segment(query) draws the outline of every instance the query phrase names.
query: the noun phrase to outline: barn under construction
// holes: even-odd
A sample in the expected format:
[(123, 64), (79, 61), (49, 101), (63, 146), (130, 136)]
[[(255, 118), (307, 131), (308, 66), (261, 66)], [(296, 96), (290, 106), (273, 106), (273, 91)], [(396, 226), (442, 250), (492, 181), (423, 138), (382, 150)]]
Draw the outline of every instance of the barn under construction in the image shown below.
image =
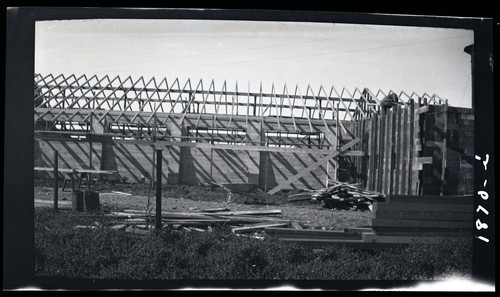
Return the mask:
[(86, 170), (93, 178), (122, 183), (153, 183), (156, 175), (156, 150), (162, 150), (162, 182), (170, 184), (203, 185), (212, 182), (223, 184), (251, 184), (271, 194), (288, 189), (314, 189), (326, 187), (330, 181), (357, 182), (365, 189), (387, 194), (414, 195), (467, 195), (473, 192), (474, 115), (472, 109), (448, 106), (448, 101), (435, 95), (398, 92), (398, 105), (384, 112), (379, 103), (389, 92), (357, 88), (353, 91), (322, 86), (318, 89), (293, 87), (263, 89), (262, 84), (256, 91), (247, 86), (210, 83), (173, 80), (102, 76), (37, 74), (34, 78), (35, 178), (53, 178), (54, 150), (59, 153), (59, 168)]

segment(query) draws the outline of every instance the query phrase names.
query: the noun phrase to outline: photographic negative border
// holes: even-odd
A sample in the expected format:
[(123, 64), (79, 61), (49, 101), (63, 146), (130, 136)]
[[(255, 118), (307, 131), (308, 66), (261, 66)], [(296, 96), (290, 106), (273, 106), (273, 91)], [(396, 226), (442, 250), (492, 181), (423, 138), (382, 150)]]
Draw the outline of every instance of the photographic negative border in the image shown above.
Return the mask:
[[(33, 200), (33, 127), (32, 78), (34, 71), (34, 38), (36, 21), (104, 18), (115, 19), (172, 19), (239, 20), (296, 22), (328, 22), (385, 25), (418, 26), (465, 29), (473, 29), (475, 49), (473, 87), (475, 100), (475, 185), (474, 220), (475, 224), (473, 266), (473, 279), (491, 283), (495, 280), (495, 214), (494, 161), (493, 56), (493, 19), (476, 17), (440, 17), (429, 15), (425, 16), (359, 12), (343, 9), (350, 12), (291, 10), (178, 9), (101, 8), (59, 7), (22, 7), (7, 9), (6, 52), (6, 71), (4, 155), (4, 209), (3, 280), (4, 288), (12, 289), (31, 287), (50, 289), (80, 289), (84, 290), (101, 289), (157, 289), (193, 287), (235, 288), (265, 288), (288, 285), (303, 289), (322, 288), (326, 289), (351, 290), (366, 288), (383, 289), (413, 285), (412, 281), (247, 281), (106, 281), (73, 279), (34, 276)], [(487, 153), (489, 162), (487, 168), (482, 166)], [(488, 210), (488, 214), (475, 210), (480, 206)], [(489, 238), (489, 243), (476, 237)], [(487, 192), (489, 199), (485, 199), (483, 192)]]

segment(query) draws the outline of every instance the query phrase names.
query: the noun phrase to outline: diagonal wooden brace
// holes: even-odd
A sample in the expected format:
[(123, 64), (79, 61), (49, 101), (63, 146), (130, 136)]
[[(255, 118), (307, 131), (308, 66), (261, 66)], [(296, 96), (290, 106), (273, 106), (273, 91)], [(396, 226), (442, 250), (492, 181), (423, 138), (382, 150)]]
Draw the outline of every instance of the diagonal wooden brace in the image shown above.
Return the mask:
[(361, 140), (360, 138), (355, 138), (334, 152), (326, 156), (319, 159), (315, 162), (309, 166), (301, 170), (294, 176), (288, 179), (269, 191), (268, 190), (268, 194), (274, 194), (295, 181), (302, 177), (306, 174), (320, 166), (325, 164), (329, 160), (343, 153)]

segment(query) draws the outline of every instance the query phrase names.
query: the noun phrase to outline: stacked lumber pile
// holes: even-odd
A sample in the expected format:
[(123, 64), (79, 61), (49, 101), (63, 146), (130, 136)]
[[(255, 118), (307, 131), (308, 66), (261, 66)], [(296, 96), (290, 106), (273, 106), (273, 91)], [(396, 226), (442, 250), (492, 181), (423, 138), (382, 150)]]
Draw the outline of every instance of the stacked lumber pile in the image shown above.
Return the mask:
[(396, 242), (400, 243), (419, 242), (428, 242), (426, 243), (438, 242), (447, 237), (455, 237), (472, 236), (473, 228), (473, 196), (388, 196), (385, 203), (375, 203), (372, 224), (373, 232), (368, 232), (363, 234), (363, 240), (369, 242)]
[(303, 200), (314, 200), (321, 201), (323, 207), (341, 209), (371, 209), (372, 202), (384, 201), (384, 195), (376, 192), (363, 190), (355, 186), (358, 184), (350, 184), (337, 182), (334, 186), (317, 190), (304, 190), (307, 192), (287, 196), (292, 199), (287, 200), (291, 202)]
[(385, 202), (373, 202), (373, 216), (371, 227), (358, 227), (347, 229), (343, 231), (297, 230), (289, 228), (266, 228), (265, 232), (268, 236), (284, 241), (319, 247), (327, 245), (342, 245), (359, 249), (380, 249), (415, 243), (439, 243), (447, 238), (472, 236), (473, 228), (473, 196), (387, 196)]
[[(165, 227), (169, 226), (175, 229), (182, 229), (189, 231), (211, 232), (214, 226), (226, 224), (230, 226), (233, 233), (238, 234), (249, 233), (264, 229), (268, 227), (282, 227), (291, 225), (291, 221), (281, 217), (282, 211), (279, 209), (268, 210), (232, 211), (226, 208), (217, 208), (215, 209), (207, 209), (191, 212), (162, 212), (161, 215), (162, 226)], [(119, 219), (114, 228), (118, 229), (123, 228), (144, 230), (148, 230), (154, 228), (154, 213), (149, 214), (142, 210), (135, 210), (127, 209), (122, 212), (113, 212), (108, 215)]]

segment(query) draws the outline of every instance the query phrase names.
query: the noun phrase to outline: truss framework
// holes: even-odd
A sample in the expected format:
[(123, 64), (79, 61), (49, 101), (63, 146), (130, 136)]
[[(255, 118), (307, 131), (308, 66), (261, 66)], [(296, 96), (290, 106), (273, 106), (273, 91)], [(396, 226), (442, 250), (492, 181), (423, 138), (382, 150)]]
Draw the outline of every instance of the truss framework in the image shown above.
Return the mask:
[[(320, 120), (327, 127), (327, 120), (358, 120), (372, 116), (380, 111), (380, 101), (392, 91), (386, 92), (380, 90), (373, 92), (366, 88), (362, 90), (356, 88), (351, 92), (345, 88), (339, 89), (332, 86), (329, 90), (321, 85), (316, 91), (309, 84), (304, 93), (297, 84), (291, 93), (285, 83), (280, 93), (273, 83), (270, 92), (264, 92), (261, 82), (258, 92), (251, 91), (249, 83), (246, 91), (241, 90), (237, 81), (233, 90), (229, 90), (226, 81), (218, 89), (213, 79), (207, 88), (202, 79), (195, 84), (189, 79), (182, 84), (177, 78), (170, 82), (165, 78), (161, 79), (140, 77), (134, 80), (130, 75), (124, 79), (119, 76), (111, 77), (107, 75), (100, 77), (96, 75), (49, 75), (35, 74), (34, 81), (35, 121), (49, 113), (54, 114), (51, 121), (57, 121), (64, 113), (66, 122), (79, 114), (87, 114), (87, 119), (98, 111), (101, 116), (95, 119), (101, 122), (107, 117), (111, 116), (113, 121), (117, 121), (126, 114), (132, 125), (143, 111), (151, 114), (145, 123), (149, 124), (158, 113), (168, 114), (163, 123), (155, 124), (164, 124), (172, 114), (180, 115), (179, 125), (183, 122), (187, 114), (198, 114), (198, 123), (202, 114), (213, 114), (213, 122), (223, 115), (231, 123), (233, 116), (244, 116), (247, 123), (249, 117), (274, 118), (279, 130), (283, 119), (290, 120), (297, 131), (296, 119), (306, 119), (312, 132), (312, 121)], [(402, 105), (406, 106), (409, 100), (423, 100), (435, 104), (442, 104), (445, 100), (436, 95), (401, 92), (397, 94)], [(129, 117), (131, 111), (133, 116)]]

